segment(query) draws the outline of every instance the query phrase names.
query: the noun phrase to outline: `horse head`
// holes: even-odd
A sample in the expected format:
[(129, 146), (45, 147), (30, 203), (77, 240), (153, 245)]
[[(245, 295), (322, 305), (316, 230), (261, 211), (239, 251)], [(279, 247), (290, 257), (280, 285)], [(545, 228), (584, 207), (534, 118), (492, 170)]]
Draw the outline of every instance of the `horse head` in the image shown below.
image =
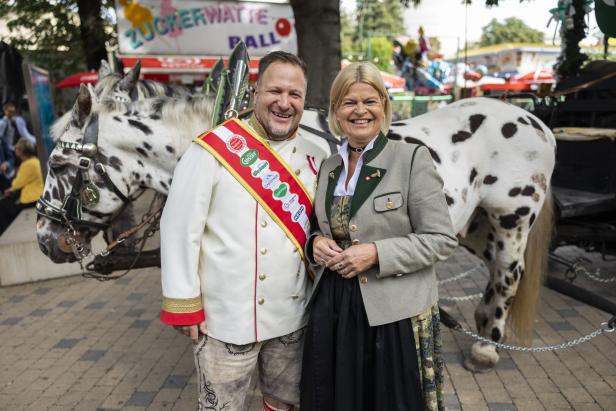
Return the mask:
[(110, 97), (99, 101), (93, 89), (82, 86), (75, 104), (69, 115), (70, 119), (62, 130), (57, 130), (56, 145), (49, 158), (49, 169), (43, 195), (37, 206), (38, 213), (37, 234), (41, 250), (55, 262), (73, 261), (88, 254), (92, 237), (101, 230), (115, 229), (133, 199), (145, 189), (153, 189), (162, 194), (167, 194), (175, 166), (180, 156), (193, 138), (209, 128), (213, 104), (212, 98), (207, 96), (169, 97), (157, 97), (131, 102), (122, 102)]
[(50, 154), (48, 171), (43, 194), (37, 205), (37, 235), (40, 249), (54, 262), (72, 262), (89, 252), (92, 237), (100, 231), (109, 228), (111, 223), (131, 204), (130, 196), (135, 190), (127, 184), (127, 179), (122, 176), (122, 162), (110, 145), (100, 146), (99, 130), (100, 124), (97, 108), (98, 100), (93, 89), (82, 85), (75, 103), (68, 115), (68, 121), (56, 137), (56, 146)]

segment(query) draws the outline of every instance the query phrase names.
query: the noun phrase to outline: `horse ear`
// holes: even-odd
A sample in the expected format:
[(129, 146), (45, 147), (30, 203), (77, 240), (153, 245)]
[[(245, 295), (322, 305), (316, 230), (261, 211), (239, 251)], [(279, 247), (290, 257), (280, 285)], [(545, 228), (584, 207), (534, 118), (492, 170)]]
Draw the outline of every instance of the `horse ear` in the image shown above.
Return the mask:
[(130, 93), (134, 88), (138, 80), (140, 75), (141, 63), (141, 59), (138, 59), (137, 63), (129, 71), (120, 81), (118, 84), (118, 88), (123, 91)]
[(101, 60), (101, 64), (99, 69), (98, 72), (99, 81), (104, 78), (110, 75), (113, 71), (111, 67), (107, 61), (105, 60)]
[(90, 92), (87, 87), (83, 84), (81, 84), (77, 98), (72, 110), (71, 118), (73, 123), (80, 128), (84, 126), (86, 118), (88, 117), (91, 111), (92, 105), (92, 101)]
[(99, 99), (95, 91), (94, 86), (90, 83), (86, 85), (91, 96), (91, 101), (92, 99), (94, 104), (95, 103), (97, 104), (99, 101)]

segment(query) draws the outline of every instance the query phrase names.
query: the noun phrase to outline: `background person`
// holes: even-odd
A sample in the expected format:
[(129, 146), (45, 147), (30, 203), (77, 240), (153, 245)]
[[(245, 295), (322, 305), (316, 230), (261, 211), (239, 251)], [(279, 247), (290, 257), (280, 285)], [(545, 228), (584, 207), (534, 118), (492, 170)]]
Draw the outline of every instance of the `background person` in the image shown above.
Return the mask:
[(304, 353), (301, 390), (301, 409), (314, 411), (430, 410), (442, 409), (443, 366), (439, 328), (437, 283), (433, 264), (450, 256), (457, 244), (442, 188), (442, 182), (425, 147), (400, 141), (390, 141), (385, 137), (391, 121), (391, 107), (379, 70), (369, 63), (354, 63), (343, 69), (334, 80), (330, 95), (329, 124), (333, 133), (348, 138), (337, 153), (324, 162), (319, 173), (314, 220), (319, 223), (307, 244), (306, 255), (320, 266), (312, 299)]
[[(16, 155), (21, 161), (14, 180), (12, 181), (11, 186), (4, 191), (5, 196), (0, 202), (0, 233), (1, 235), (23, 209), (35, 206), (36, 202), (42, 194), (43, 190), (43, 180), (39, 160), (36, 156), (36, 150), (34, 145), (28, 140), (24, 139), (20, 139), (15, 146), (15, 151)], [(19, 196), (17, 199), (16, 192), (20, 190)]]
[[(259, 367), (260, 389), (264, 396), (263, 410), (289, 410), (298, 402), (304, 327), (307, 321), (306, 308), (311, 287), (301, 253), (287, 235), (256, 198), (254, 193), (263, 191), (268, 184), (298, 179), (310, 197), (314, 194), (317, 169), (327, 154), (298, 131), (306, 95), (306, 66), (297, 56), (284, 52), (272, 52), (261, 59), (254, 100), (254, 115), (243, 125), (262, 139), (254, 138), (240, 130), (214, 154), (207, 147), (207, 138), (189, 146), (177, 166), (161, 221), (161, 263), (163, 298), (162, 321), (177, 328), (193, 340), (198, 379), (199, 409), (244, 410), (255, 366)], [(253, 167), (249, 174), (264, 180), (249, 191), (222, 162), (245, 149), (247, 142), (262, 141), (244, 165)], [(266, 190), (266, 194), (287, 198), (293, 187), (280, 185), (275, 191)], [(275, 164), (285, 165), (277, 174), (270, 171)], [(297, 207), (295, 199), (288, 204)]]

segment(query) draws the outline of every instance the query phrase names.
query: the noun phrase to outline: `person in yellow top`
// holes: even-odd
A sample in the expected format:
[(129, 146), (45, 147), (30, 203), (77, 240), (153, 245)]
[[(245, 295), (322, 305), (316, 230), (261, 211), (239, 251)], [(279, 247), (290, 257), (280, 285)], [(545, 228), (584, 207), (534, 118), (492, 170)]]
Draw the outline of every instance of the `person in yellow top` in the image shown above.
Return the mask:
[[(0, 201), (0, 236), (23, 209), (35, 206), (36, 202), (42, 194), (43, 190), (43, 180), (39, 160), (36, 156), (36, 150), (34, 145), (29, 141), (25, 139), (20, 139), (15, 146), (15, 154), (22, 162), (10, 187), (5, 190), (4, 197)], [(20, 190), (18, 200), (16, 197), (16, 192)]]

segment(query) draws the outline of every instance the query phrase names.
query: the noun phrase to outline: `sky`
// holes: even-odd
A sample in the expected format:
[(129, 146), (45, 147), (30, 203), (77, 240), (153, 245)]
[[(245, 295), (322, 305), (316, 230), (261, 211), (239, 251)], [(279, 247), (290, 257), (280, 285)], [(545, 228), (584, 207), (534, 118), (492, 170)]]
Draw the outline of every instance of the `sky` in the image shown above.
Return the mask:
[[(419, 26), (424, 26), (425, 35), (439, 37), (442, 44), (441, 52), (447, 56), (455, 53), (459, 37), (460, 46), (463, 50), (465, 34), (465, 7), (460, 0), (424, 0), (418, 8), (410, 7), (404, 12), (406, 30), (408, 35), (416, 37)], [(548, 10), (557, 6), (558, 0), (536, 0), (526, 1), (520, 4), (519, 0), (500, 0), (498, 7), (486, 8), (484, 0), (474, 0), (472, 4), (468, 6), (467, 34), (466, 38), (471, 42), (478, 41), (481, 35), (481, 29), (490, 22), (493, 17), (502, 22), (507, 17), (516, 17), (522, 20), (531, 27), (546, 32), (546, 42), (551, 43), (556, 26), (554, 20), (546, 27), (551, 15)], [(355, 6), (355, 0), (341, 0), (341, 7), (345, 10), (353, 10)], [(593, 11), (590, 15), (590, 33), (598, 31)], [(593, 43), (597, 41), (590, 36), (587, 41)], [(559, 37), (557, 32), (556, 41)]]

